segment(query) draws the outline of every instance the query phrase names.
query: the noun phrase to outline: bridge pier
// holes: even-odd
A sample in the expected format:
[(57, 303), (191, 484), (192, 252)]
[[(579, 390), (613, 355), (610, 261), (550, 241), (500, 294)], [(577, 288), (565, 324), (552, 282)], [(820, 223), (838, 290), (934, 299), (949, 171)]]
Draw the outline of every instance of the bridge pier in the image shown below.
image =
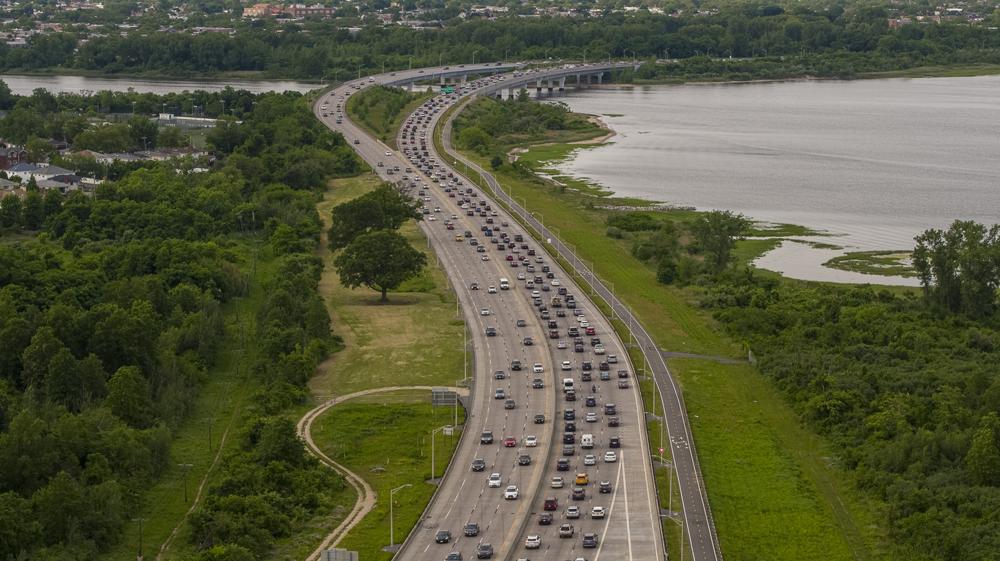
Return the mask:
[(565, 91), (565, 86), (566, 78), (562, 76), (559, 80), (559, 85), (558, 90), (561, 92)]

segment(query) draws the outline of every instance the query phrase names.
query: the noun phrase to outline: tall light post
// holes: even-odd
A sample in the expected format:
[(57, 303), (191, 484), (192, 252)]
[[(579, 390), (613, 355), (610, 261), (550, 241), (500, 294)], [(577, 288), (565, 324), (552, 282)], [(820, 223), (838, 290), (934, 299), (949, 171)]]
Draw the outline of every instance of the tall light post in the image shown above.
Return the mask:
[(393, 498), (394, 494), (403, 489), (407, 487), (411, 487), (413, 484), (405, 484), (390, 490), (390, 548), (394, 547), (394, 513)]
[(443, 53), (439, 53), (439, 67), (442, 66), (443, 62)]
[(505, 50), (504, 62), (505, 64), (508, 62), (509, 52), (509, 48), (508, 48), (506, 49)]
[(453, 429), (453, 425), (444, 425), (431, 431), (431, 448), (432, 446), (431, 460), (432, 464), (431, 469), (431, 479), (434, 480), (436, 472), (435, 466), (435, 435), (439, 432), (444, 431), (447, 429)]
[(413, 55), (409, 55), (409, 58), (408, 69), (412, 70), (412, 63)]
[(479, 50), (475, 50), (473, 51), (472, 60), (472, 65), (475, 65), (476, 55), (478, 54)]
[(586, 65), (586, 57), (588, 49), (586, 48), (584, 48), (583, 55), (583, 64)]
[(385, 72), (385, 61), (383, 58), (382, 65), (382, 74), (386, 73)]

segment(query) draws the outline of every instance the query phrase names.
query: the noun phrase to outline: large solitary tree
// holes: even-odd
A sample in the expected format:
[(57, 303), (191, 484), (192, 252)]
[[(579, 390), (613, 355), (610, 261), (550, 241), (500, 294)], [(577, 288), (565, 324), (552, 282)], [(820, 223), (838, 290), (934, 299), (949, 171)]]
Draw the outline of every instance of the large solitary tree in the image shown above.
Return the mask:
[(380, 230), (360, 235), (354, 239), (333, 262), (343, 284), (351, 288), (365, 286), (381, 292), (381, 301), (387, 301), (387, 291), (397, 289), (401, 283), (419, 273), (426, 263), (425, 255), (412, 247), (402, 235), (390, 230)]
[(416, 202), (400, 193), (393, 185), (385, 183), (367, 194), (336, 206), (332, 211), (332, 222), (328, 234), (329, 246), (333, 251), (345, 247), (361, 234), (377, 230), (396, 230), (409, 219), (416, 219), (420, 217)]

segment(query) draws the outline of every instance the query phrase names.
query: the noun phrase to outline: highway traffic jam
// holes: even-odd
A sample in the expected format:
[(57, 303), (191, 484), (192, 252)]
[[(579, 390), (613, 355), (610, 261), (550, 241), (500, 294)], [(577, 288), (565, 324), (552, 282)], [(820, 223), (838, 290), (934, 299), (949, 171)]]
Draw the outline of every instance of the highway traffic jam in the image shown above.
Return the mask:
[[(455, 461), (470, 456), (465, 477), (457, 473), (463, 466), (453, 465), (446, 477), (464, 477), (453, 498), (468, 515), (464, 520), (452, 514), (454, 506), (434, 520), (422, 520), (397, 558), (461, 560), (494, 558), (593, 561), (597, 559), (656, 559), (660, 553), (659, 531), (640, 402), (623, 348), (604, 317), (506, 212), (453, 169), (441, 163), (432, 140), (434, 126), (446, 109), (466, 94), (502, 78), (495, 76), (465, 83), (454, 93), (433, 96), (407, 118), (396, 139), (404, 160), (397, 165), (392, 149), (374, 164), (379, 173), (418, 201), (431, 240), (448, 240), (452, 248), (437, 248), (467, 263), (460, 276), (477, 313), (479, 334), (488, 341), (504, 340), (502, 345), (486, 343), (488, 352), (476, 355), (490, 374), (474, 380), (476, 394), (486, 391), (485, 411), (471, 410), (462, 447), (473, 447), (466, 456), (456, 450)], [(336, 99), (333, 92), (329, 101), (337, 104), (337, 124), (344, 98)]]

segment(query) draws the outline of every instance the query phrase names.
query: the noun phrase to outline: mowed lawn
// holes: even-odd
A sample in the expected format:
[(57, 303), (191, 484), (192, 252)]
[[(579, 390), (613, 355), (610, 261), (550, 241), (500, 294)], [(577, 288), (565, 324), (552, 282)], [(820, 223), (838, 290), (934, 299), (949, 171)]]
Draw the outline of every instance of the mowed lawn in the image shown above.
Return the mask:
[[(401, 230), (413, 246), (427, 253), (428, 265), (420, 276), (407, 282), (398, 292), (389, 292), (389, 303), (379, 303), (379, 293), (366, 288), (348, 289), (342, 285), (332, 265), (332, 257), (324, 245), (320, 253), (325, 265), (320, 288), (333, 322), (334, 334), (343, 339), (344, 349), (332, 356), (321, 368), (321, 373), (310, 382), (310, 389), (317, 395), (342, 395), (364, 389), (400, 385), (453, 385), (463, 377), (463, 323), (457, 309), (455, 297), (417, 225), (410, 221)], [(363, 194), (380, 184), (373, 175), (335, 180), (319, 207), (322, 218), (328, 225), (332, 206)]]
[[(358, 551), (360, 559), (371, 561), (388, 561), (393, 555), (381, 549), (389, 545), (390, 489), (411, 484), (394, 495), (394, 513), (395, 543), (401, 543), (416, 523), (436, 488), (425, 481), (430, 478), (431, 462), (430, 431), (453, 421), (454, 410), (450, 407), (431, 407), (429, 391), (410, 391), (364, 396), (333, 407), (318, 419), (313, 429), (313, 436), (318, 446), (329, 456), (368, 481), (378, 498), (375, 508), (353, 529), (347, 534), (338, 547)], [(435, 437), (436, 475), (441, 477), (461, 434), (456, 430), (452, 436), (445, 436), (439, 431)], [(459, 424), (465, 423), (460, 410)]]
[[(836, 460), (824, 441), (805, 427), (771, 382), (749, 365), (721, 364), (707, 360), (671, 359), (668, 364), (682, 386), (723, 552), (727, 560), (870, 560), (895, 558), (893, 548), (885, 537), (878, 504), (852, 490), (850, 475), (836, 466)], [(746, 357), (743, 346), (727, 337), (709, 315), (697, 307), (695, 292), (657, 284), (653, 270), (631, 256), (627, 242), (604, 236), (606, 212), (594, 207), (598, 204), (628, 204), (632, 202), (605, 199), (600, 202), (501, 170), (497, 179), (562, 235), (628, 305), (664, 349), (736, 358)], [(762, 247), (744, 248), (745, 255), (757, 253)], [(477, 163), (488, 169), (485, 159), (476, 158)], [(558, 153), (559, 149), (547, 146), (546, 153)]]

